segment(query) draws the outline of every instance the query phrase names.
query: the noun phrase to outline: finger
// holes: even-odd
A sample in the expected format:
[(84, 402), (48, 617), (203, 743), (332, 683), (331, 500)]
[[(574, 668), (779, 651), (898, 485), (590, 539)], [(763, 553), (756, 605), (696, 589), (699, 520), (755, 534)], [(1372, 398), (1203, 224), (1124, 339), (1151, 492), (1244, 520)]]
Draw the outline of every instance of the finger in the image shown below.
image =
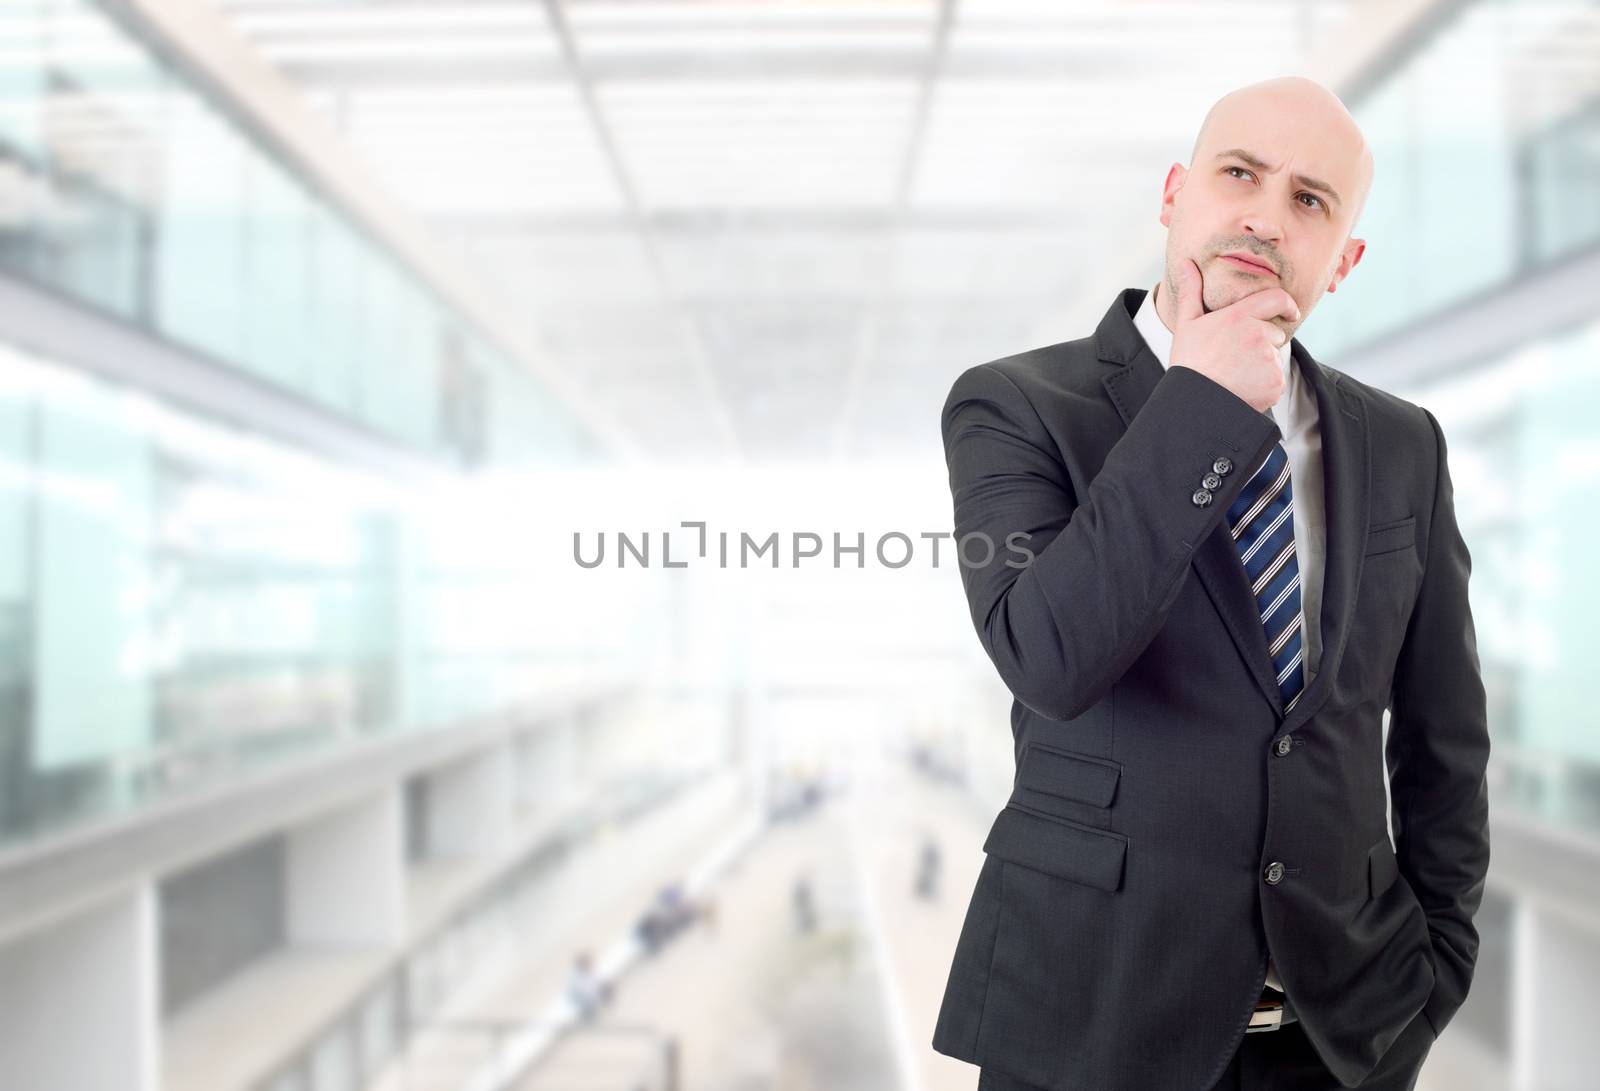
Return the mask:
[(1203, 280), (1199, 269), (1191, 259), (1185, 258), (1179, 263), (1177, 274), (1176, 320), (1180, 321), (1191, 320), (1203, 316)]
[(1300, 315), (1298, 305), (1290, 294), (1282, 288), (1268, 288), (1249, 294), (1234, 302), (1230, 307), (1237, 308), (1247, 315), (1264, 321), (1279, 317), (1295, 322), (1299, 321)]
[(1281, 326), (1272, 321), (1260, 320), (1260, 324), (1265, 328), (1267, 339), (1276, 347), (1281, 348), (1290, 336)]

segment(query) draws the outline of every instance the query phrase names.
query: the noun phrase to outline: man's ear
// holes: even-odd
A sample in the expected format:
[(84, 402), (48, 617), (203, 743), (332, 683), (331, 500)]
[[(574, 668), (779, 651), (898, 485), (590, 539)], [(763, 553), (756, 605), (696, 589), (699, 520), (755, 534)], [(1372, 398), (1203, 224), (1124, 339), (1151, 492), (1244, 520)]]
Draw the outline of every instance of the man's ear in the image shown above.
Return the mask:
[(1174, 198), (1185, 182), (1187, 175), (1187, 169), (1182, 165), (1175, 162), (1169, 170), (1164, 184), (1160, 216), (1160, 222), (1165, 226), (1170, 226)]
[(1365, 244), (1365, 239), (1352, 238), (1346, 244), (1343, 250), (1340, 261), (1333, 273), (1333, 278), (1325, 291), (1332, 293), (1336, 291), (1337, 286), (1359, 262), (1364, 252)]

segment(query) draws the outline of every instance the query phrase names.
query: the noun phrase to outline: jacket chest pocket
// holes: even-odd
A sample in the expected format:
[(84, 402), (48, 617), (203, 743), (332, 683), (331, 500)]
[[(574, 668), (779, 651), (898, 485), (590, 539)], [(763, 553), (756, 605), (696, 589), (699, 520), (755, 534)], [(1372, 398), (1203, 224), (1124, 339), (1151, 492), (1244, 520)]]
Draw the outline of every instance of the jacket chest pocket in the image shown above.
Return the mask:
[(1387, 555), (1409, 549), (1415, 555), (1416, 517), (1412, 515), (1401, 519), (1382, 522), (1370, 526), (1364, 551), (1368, 558)]
[(1416, 520), (1413, 515), (1404, 519), (1375, 525), (1369, 531), (1362, 561), (1354, 624), (1375, 633), (1380, 641), (1397, 630), (1403, 631), (1418, 593), (1423, 572), (1422, 561), (1416, 549)]
[(1408, 516), (1403, 519), (1378, 523), (1370, 527), (1363, 553), (1350, 630), (1339, 667), (1340, 676), (1355, 690), (1362, 692), (1387, 692), (1421, 584), (1424, 569), (1416, 547), (1416, 517)]

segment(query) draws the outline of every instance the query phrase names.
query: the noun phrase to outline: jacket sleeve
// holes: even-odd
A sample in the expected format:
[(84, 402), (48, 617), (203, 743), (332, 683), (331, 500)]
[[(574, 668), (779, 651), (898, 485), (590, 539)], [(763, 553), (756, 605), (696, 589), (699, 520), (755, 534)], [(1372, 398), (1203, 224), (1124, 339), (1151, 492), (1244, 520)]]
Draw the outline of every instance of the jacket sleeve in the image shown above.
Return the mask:
[(1386, 751), (1399, 868), (1414, 890), (1427, 916), (1436, 971), (1435, 989), (1422, 1009), (1437, 1036), (1465, 1000), (1474, 969), (1480, 939), (1472, 921), (1482, 899), (1489, 859), (1488, 803), (1485, 772), (1490, 748), (1485, 696), (1468, 597), (1471, 558), (1456, 523), (1445, 439), (1433, 415), (1423, 409), (1438, 449), (1435, 487), (1422, 582), (1396, 664)]
[[(978, 364), (959, 375), (942, 410), (942, 433), (953, 499), (956, 554), (973, 624), (998, 673), (1017, 700), (1040, 715), (1057, 720), (1073, 719), (1099, 701), (1154, 638), (1176, 599), (1195, 549), (1215, 527), (1281, 432), (1272, 419), (1211, 378), (1180, 364), (1168, 368), (1080, 496), (1076, 494), (1057, 444), (1034, 406), (1012, 380), (992, 364)], [(1196, 505), (1191, 498), (1221, 455), (1233, 463), (1208, 505)]]

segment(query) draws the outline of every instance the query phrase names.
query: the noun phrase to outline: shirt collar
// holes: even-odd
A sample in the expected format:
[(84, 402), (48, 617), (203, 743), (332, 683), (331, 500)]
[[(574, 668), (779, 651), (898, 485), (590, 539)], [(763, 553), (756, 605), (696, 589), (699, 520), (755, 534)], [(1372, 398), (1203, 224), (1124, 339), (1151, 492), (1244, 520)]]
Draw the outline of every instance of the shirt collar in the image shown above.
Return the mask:
[[(1174, 333), (1168, 329), (1154, 304), (1155, 292), (1153, 287), (1146, 295), (1133, 320), (1136, 327), (1165, 370), (1168, 366)], [(1289, 394), (1293, 376), (1291, 365), (1291, 342), (1287, 340), (1279, 349), (1279, 360), (1285, 383), (1285, 398)]]

